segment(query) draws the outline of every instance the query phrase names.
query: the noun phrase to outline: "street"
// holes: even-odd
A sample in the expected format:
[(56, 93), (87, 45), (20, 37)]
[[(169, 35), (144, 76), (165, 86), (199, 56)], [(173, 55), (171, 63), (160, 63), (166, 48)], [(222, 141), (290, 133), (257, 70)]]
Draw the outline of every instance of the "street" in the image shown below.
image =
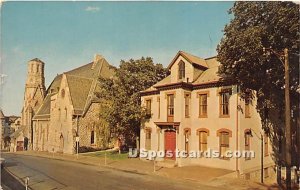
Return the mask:
[[(195, 182), (171, 179), (153, 175), (149, 175), (132, 172), (121, 171), (104, 167), (87, 165), (87, 164), (78, 163), (60, 160), (29, 156), (6, 153), (2, 153), (2, 158), (3, 156), (6, 160), (5, 168), (11, 172), (23, 181), (27, 177), (29, 177), (29, 187), (32, 189), (44, 190), (49, 189), (113, 189), (187, 189), (201, 189), (208, 190), (216, 188), (206, 186)], [(7, 180), (4, 175), (2, 180)]]

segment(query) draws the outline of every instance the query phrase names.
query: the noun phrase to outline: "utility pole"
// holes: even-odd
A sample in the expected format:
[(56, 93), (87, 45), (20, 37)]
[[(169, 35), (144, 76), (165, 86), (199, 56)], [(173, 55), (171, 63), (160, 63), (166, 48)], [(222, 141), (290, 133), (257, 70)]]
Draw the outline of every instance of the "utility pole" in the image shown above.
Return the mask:
[(264, 146), (264, 141), (263, 134), (261, 134), (261, 139), (260, 137), (261, 143), (261, 183), (264, 183), (264, 172), (263, 174), (264, 170), (264, 159), (263, 161), (264, 157), (264, 148), (263, 150)]
[(291, 155), (292, 138), (291, 131), (291, 119), (290, 98), (290, 94), (289, 89), (290, 91), (289, 76), (289, 62), (288, 49), (284, 47), (283, 55), (282, 52), (277, 52), (270, 48), (263, 48), (264, 54), (266, 50), (268, 50), (277, 56), (282, 63), (284, 64), (285, 78), (285, 140), (286, 138), (285, 149), (286, 169), (286, 188), (287, 190), (291, 190), (291, 164), (292, 166)]
[(289, 81), (289, 65), (288, 54), (288, 50), (286, 47), (284, 50), (284, 57), (285, 77), (285, 121), (286, 127), (285, 127), (286, 147), (286, 188), (287, 190), (291, 190), (291, 142), (292, 138), (291, 133), (291, 125), (290, 102), (290, 96), (289, 92), (290, 88)]

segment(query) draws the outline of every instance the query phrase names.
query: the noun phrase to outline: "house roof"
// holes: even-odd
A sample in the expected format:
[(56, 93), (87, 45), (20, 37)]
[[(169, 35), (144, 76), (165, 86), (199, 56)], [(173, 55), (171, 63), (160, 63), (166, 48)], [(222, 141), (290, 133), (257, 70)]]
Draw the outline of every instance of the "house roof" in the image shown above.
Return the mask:
[[(217, 60), (216, 56), (204, 59), (198, 57), (187, 53), (182, 51), (179, 51), (168, 67), (169, 68), (175, 63), (176, 59), (178, 59), (179, 55), (181, 55), (191, 63), (195, 64), (200, 65), (205, 68), (193, 82), (188, 84), (195, 85), (199, 85), (217, 82), (221, 79), (220, 75), (218, 73), (218, 68), (220, 64)], [(164, 86), (175, 85), (178, 83), (171, 83), (171, 75), (168, 75), (168, 76), (149, 88), (143, 91), (142, 92), (142, 93), (146, 93), (154, 91), (157, 91), (157, 88)]]
[(59, 90), (60, 85), (62, 80), (62, 76), (65, 75), (70, 90), (70, 94), (72, 102), (74, 109), (74, 114), (83, 114), (84, 109), (88, 102), (92, 100), (94, 96), (95, 91), (99, 90), (98, 85), (98, 78), (102, 77), (106, 78), (114, 75), (114, 71), (107, 61), (102, 57), (98, 57), (98, 59), (92, 62), (64, 73), (56, 76), (52, 82), (47, 90), (47, 93), (45, 98), (37, 113), (34, 117), (34, 119), (46, 119), (50, 117), (51, 97), (52, 95), (56, 94)]
[(183, 51), (179, 51), (171, 62), (167, 68), (170, 69), (180, 55), (186, 59), (186, 60), (192, 64), (193, 64), (206, 68), (208, 68), (208, 66), (205, 60), (201, 58), (191, 54), (187, 53)]
[(221, 78), (218, 74), (218, 67), (212, 67), (214, 68), (210, 68), (204, 71), (193, 83), (194, 84), (199, 84), (211, 82), (215, 82), (219, 80)]
[(10, 135), (11, 138), (15, 138), (19, 137), (25, 128), (25, 126), (20, 126), (15, 132)]

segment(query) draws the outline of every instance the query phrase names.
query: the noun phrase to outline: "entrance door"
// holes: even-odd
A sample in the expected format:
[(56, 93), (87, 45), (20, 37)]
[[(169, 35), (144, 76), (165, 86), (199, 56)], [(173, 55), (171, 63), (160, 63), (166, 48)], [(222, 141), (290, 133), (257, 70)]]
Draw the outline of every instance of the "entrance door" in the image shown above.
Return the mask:
[(167, 158), (175, 160), (176, 156), (175, 154), (176, 146), (176, 132), (173, 130), (169, 130), (165, 131), (165, 152), (170, 151), (168, 152), (172, 152), (173, 156), (173, 157), (169, 158), (171, 157), (165, 157)]
[(17, 141), (17, 144), (16, 151), (23, 151), (24, 143), (23, 141)]

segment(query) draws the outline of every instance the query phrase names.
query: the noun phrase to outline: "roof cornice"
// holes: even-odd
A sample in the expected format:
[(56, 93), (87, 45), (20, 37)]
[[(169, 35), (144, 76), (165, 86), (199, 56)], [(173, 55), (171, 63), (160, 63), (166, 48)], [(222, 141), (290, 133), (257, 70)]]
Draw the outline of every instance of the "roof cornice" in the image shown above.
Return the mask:
[(156, 87), (157, 90), (148, 91), (144, 91), (140, 92), (140, 95), (143, 96), (155, 95), (160, 93), (160, 91), (172, 90), (177, 89), (182, 89), (191, 91), (201, 89), (217, 87), (225, 86), (234, 85), (237, 83), (231, 80), (219, 80), (217, 81), (212, 81), (205, 83), (198, 84), (186, 83), (187, 82), (172, 83), (159, 86)]

